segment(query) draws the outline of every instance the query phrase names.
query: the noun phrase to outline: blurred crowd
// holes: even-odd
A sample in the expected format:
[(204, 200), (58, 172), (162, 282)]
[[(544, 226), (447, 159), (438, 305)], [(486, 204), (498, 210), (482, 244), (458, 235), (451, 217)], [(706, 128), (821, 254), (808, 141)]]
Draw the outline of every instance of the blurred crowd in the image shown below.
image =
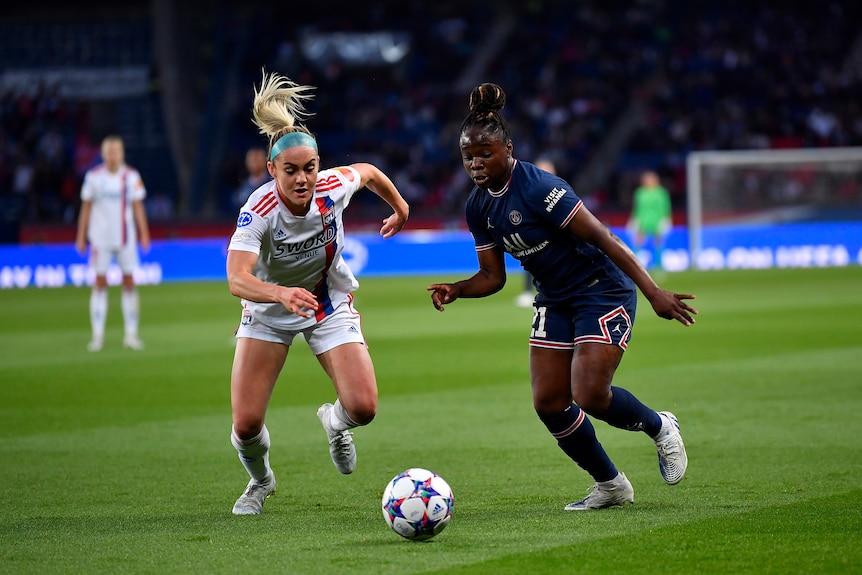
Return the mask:
[(64, 100), (52, 86), (39, 86), (27, 93), (6, 91), (0, 95), (0, 195), (5, 197), (4, 208), (11, 211), (19, 218), (26, 221), (75, 222), (81, 172), (98, 154), (97, 146), (90, 145), (85, 137), (78, 138), (80, 127), (87, 124), (86, 114), (72, 101)]
[[(571, 182), (610, 153), (611, 169), (580, 192), (597, 211), (628, 210), (638, 174), (645, 169), (656, 170), (668, 185), (676, 208), (683, 203), (685, 155), (694, 150), (862, 146), (862, 43), (856, 23), (862, 21), (862, 6), (851, 0), (765, 2), (732, 0), (698, 2), (605, 0), (572, 3), (536, 0), (515, 5), (476, 2), (461, 5), (410, 1), (331, 10), (322, 3), (302, 9), (300, 23), (294, 8), (252, 3), (253, 40), (245, 48), (238, 76), (242, 95), (232, 106), (230, 135), (218, 190), (221, 215), (231, 219), (239, 201), (237, 190), (248, 176), (244, 161), (248, 148), (264, 143), (250, 122), (251, 93), (263, 67), (317, 87), (308, 126), (319, 137), (324, 166), (366, 160), (384, 167), (413, 206), (413, 214), (456, 220), (469, 187), (460, 162), (456, 141), (471, 87), (484, 80), (502, 84), (510, 99), (504, 112), (512, 123), (516, 156), (527, 161), (543, 156), (554, 161), (559, 174)], [(74, 218), (82, 171), (94, 158), (96, 143), (86, 141), (87, 109), (45, 87), (30, 95), (0, 94), (0, 196), (22, 198), (22, 218), (28, 221), (71, 222)], [(312, 61), (301, 40), (309, 34), (382, 30), (406, 32), (411, 44), (406, 56), (392, 64), (355, 65), (333, 56)], [(370, 195), (357, 201), (356, 211), (375, 218), (378, 205)], [(621, 141), (612, 153), (606, 145), (613, 137)], [(632, 118), (626, 131), (619, 131), (623, 118)]]

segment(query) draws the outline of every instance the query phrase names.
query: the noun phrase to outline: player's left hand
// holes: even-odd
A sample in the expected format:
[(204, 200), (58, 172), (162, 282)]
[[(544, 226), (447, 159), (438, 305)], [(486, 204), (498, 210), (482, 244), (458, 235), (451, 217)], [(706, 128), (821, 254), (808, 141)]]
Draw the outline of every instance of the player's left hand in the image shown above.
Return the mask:
[(656, 294), (649, 298), (652, 306), (658, 316), (670, 320), (676, 320), (686, 326), (692, 325), (696, 322), (692, 316), (698, 314), (697, 310), (686, 303), (682, 300), (688, 300), (695, 299), (696, 296), (692, 294), (683, 294), (673, 293), (663, 289), (659, 289)]
[(380, 233), (385, 239), (393, 236), (402, 230), (408, 218), (399, 216), (396, 212), (383, 220), (383, 225), (381, 228)]

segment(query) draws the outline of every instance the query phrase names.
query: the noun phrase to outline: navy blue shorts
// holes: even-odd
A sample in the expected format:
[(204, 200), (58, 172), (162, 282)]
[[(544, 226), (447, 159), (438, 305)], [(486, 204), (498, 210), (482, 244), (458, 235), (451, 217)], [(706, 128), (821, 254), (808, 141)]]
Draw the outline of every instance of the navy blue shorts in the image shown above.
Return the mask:
[(625, 350), (630, 339), (637, 306), (637, 292), (633, 289), (619, 289), (619, 285), (606, 289), (602, 285), (606, 282), (601, 282), (581, 292), (573, 303), (541, 303), (541, 296), (534, 304), (534, 314), (529, 345), (535, 347), (573, 350), (576, 344), (588, 342), (616, 345)]

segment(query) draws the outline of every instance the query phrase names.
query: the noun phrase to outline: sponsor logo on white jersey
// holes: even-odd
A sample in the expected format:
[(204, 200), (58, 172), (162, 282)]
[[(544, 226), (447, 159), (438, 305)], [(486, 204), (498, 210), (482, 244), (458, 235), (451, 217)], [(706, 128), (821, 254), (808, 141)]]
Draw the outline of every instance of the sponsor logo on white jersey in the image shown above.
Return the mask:
[(276, 250), (277, 257), (290, 256), (300, 256), (306, 252), (315, 252), (318, 248), (326, 246), (334, 242), (337, 238), (337, 230), (333, 227), (327, 227), (319, 234), (302, 242), (287, 243), (279, 245)]

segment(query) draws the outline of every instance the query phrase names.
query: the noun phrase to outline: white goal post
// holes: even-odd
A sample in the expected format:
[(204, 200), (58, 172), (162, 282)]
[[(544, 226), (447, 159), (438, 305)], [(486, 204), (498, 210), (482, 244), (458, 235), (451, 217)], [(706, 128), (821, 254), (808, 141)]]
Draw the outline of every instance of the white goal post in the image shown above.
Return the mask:
[(711, 225), (778, 225), (803, 221), (862, 220), (862, 147), (716, 151), (700, 151), (687, 155), (687, 225), (689, 236), (689, 268), (700, 268), (699, 261), (703, 248), (704, 228)]

